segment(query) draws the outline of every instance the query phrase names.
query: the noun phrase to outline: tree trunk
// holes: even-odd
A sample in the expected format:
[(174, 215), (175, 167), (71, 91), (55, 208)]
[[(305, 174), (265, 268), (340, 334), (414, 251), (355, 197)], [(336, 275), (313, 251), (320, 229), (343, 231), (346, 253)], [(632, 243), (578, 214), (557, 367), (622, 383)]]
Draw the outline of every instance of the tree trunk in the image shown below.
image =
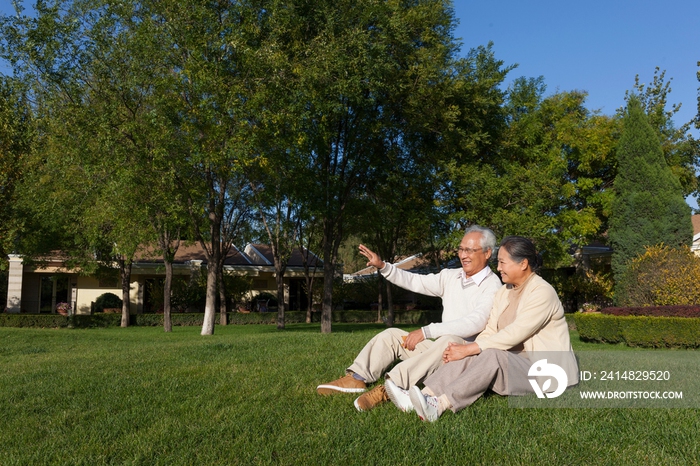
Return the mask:
[[(159, 233), (158, 239), (160, 247), (162, 251), (165, 269), (165, 277), (163, 291), (163, 316), (164, 332), (172, 332), (172, 320), (171, 316), (172, 308), (172, 303), (173, 261), (180, 244), (180, 240), (178, 239), (171, 243), (171, 233), (163, 223), (158, 221), (159, 217), (155, 217), (154, 227)], [(175, 237), (179, 239), (179, 230), (177, 230)]]
[(309, 277), (308, 274), (306, 278), (307, 290), (307, 302), (306, 323), (308, 324), (312, 322), (313, 304), (313, 285), (314, 281), (313, 276)]
[(277, 314), (277, 329), (285, 329), (285, 311), (286, 307), (285, 296), (285, 291), (283, 271), (276, 274), (277, 294), (278, 307)]
[(317, 263), (314, 264), (313, 273), (310, 272), (310, 268), (306, 260), (304, 260), (305, 276), (306, 283), (307, 287), (307, 302), (306, 323), (312, 323), (313, 303), (313, 297), (314, 275), (317, 269)]
[(223, 326), (227, 325), (227, 303), (225, 291), (224, 279), (222, 267), (218, 269), (218, 280), (219, 289), (218, 287), (219, 295), (219, 306), (220, 318), (219, 323)]
[(172, 332), (171, 309), (172, 279), (173, 279), (173, 263), (166, 258), (164, 258), (165, 271), (164, 292), (164, 299), (163, 303), (164, 311), (164, 332)]
[(332, 333), (332, 302), (334, 271), (334, 264), (332, 260), (332, 247), (330, 235), (326, 233), (324, 236), (324, 253), (324, 276), (321, 321), (321, 333)]
[(129, 326), (130, 302), (130, 286), (131, 268), (132, 264), (130, 260), (120, 260), (120, 269), (122, 292), (122, 299), (123, 303), (122, 306), (121, 327), (125, 328)]
[(383, 294), (382, 289), (384, 281), (382, 275), (378, 273), (378, 307), (377, 311), (378, 313), (377, 318), (377, 322), (380, 323), (382, 322), (382, 318), (383, 302)]
[(386, 324), (387, 327), (393, 327), (394, 323), (394, 314), (393, 297), (391, 289), (391, 284), (387, 279), (386, 283), (387, 299), (387, 306), (388, 308)]
[(332, 333), (332, 297), (334, 273), (330, 264), (324, 262), (324, 276), (322, 309), (321, 320), (321, 333)]
[(217, 277), (217, 266), (212, 259), (207, 265), (207, 275), (206, 298), (205, 310), (202, 330), (200, 335), (213, 335), (214, 333), (216, 310), (216, 301), (217, 295), (216, 291)]
[[(221, 257), (221, 215), (214, 214), (215, 208), (210, 206), (210, 232), (211, 242), (210, 246), (211, 250), (207, 255), (207, 278), (206, 293), (205, 310), (201, 335), (213, 335), (214, 331), (216, 314), (217, 288), (220, 267), (223, 267), (223, 261)], [(200, 236), (200, 241), (206, 251), (206, 246)]]

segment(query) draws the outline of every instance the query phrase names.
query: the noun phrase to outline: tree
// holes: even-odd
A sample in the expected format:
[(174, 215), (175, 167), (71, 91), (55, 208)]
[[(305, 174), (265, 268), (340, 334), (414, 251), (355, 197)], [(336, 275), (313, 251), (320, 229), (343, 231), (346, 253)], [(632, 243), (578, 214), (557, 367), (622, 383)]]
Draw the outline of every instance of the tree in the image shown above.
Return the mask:
[(483, 165), (473, 178), (478, 184), (468, 198), (475, 201), (473, 209), (469, 211), (474, 222), (490, 226), (499, 235), (516, 234), (533, 238), (539, 250), (546, 251), (545, 260), (550, 267), (569, 265), (572, 260), (569, 249), (573, 245), (583, 245), (600, 235), (604, 228), (615, 169), (614, 152), (616, 125), (613, 119), (589, 111), (585, 106), (586, 94), (578, 91), (560, 92), (545, 98), (543, 78), (528, 79), (520, 78), (511, 86), (506, 106), (508, 128), (503, 134), (500, 156)]
[(271, 247), (276, 282), (278, 307), (277, 314), (277, 329), (284, 329), (285, 325), (284, 317), (286, 308), (284, 277), (287, 265), (298, 237), (299, 221), (296, 216), (297, 205), (292, 203), (290, 198), (281, 196), (277, 186), (270, 186), (277, 196), (273, 194), (268, 203), (258, 200), (260, 219)]
[(21, 182), (27, 159), (30, 154), (32, 137), (32, 115), (26, 93), (20, 81), (0, 75), (0, 269), (3, 269), (8, 254), (14, 252), (21, 229), (22, 221), (15, 208), (17, 197), (18, 186)]
[(120, 264), (124, 302), (121, 324), (128, 325), (130, 265), (139, 246), (157, 241), (164, 257), (166, 272), (164, 327), (169, 330), (169, 306), (172, 260), (184, 228), (182, 202), (174, 188), (178, 161), (175, 155), (183, 153), (181, 133), (173, 123), (172, 104), (176, 77), (162, 50), (162, 26), (147, 8), (150, 2), (76, 1), (37, 4), (37, 19), (20, 16), (3, 19), (7, 39), (3, 51), (15, 65), (16, 71), (30, 83), (41, 130), (32, 179), (23, 189), (27, 211), (36, 213), (45, 230), (57, 216), (65, 221), (57, 236), (50, 230), (52, 241), (33, 250), (61, 247), (79, 260), (86, 272), (97, 257), (107, 265)]
[(308, 219), (302, 219), (299, 223), (298, 238), (297, 236), (298, 245), (301, 256), (305, 280), (305, 288), (308, 298), (306, 316), (306, 323), (311, 323), (314, 301), (314, 290), (315, 274), (319, 265), (317, 257), (312, 251), (316, 250), (320, 244), (316, 219), (312, 218)]
[[(681, 184), (684, 197), (691, 195), (698, 197), (698, 191), (699, 187), (697, 175), (698, 160), (700, 159), (700, 144), (692, 135), (689, 130), (694, 120), (676, 126), (671, 118), (681, 109), (681, 103), (671, 105), (671, 109), (667, 111), (668, 97), (671, 92), (671, 79), (665, 82), (665, 72), (656, 67), (651, 84), (647, 85), (640, 83), (639, 75), (635, 76), (635, 82), (632, 91), (626, 91), (626, 101), (633, 95), (638, 98), (646, 114), (650, 124), (657, 134), (660, 140), (665, 160), (673, 173)], [(624, 116), (624, 108), (617, 110), (620, 116)]]
[[(403, 163), (399, 160), (395, 161), (394, 170), (374, 185), (369, 187), (367, 195), (368, 201), (367, 211), (359, 225), (361, 229), (360, 235), (364, 243), (369, 245), (387, 262), (394, 263), (399, 255), (419, 252), (428, 244), (432, 225), (435, 221), (436, 212), (434, 198), (433, 180), (425, 165), (414, 163), (410, 158)], [(382, 284), (386, 287), (387, 307), (386, 326), (393, 326), (394, 316), (392, 285), (378, 274), (379, 302), (381, 307)], [(354, 249), (357, 250), (357, 244), (353, 244)]]
[(609, 232), (610, 242), (614, 250), (612, 261), (613, 272), (617, 282), (624, 272), (630, 260), (643, 252), (645, 247), (662, 244), (673, 247), (691, 244), (692, 234), (689, 207), (684, 200), (680, 183), (670, 170), (665, 160), (659, 137), (649, 122), (639, 99), (632, 94), (629, 99), (623, 122), (623, 129), (617, 148), (618, 171), (614, 185), (616, 194), (612, 207)]
[(433, 105), (451, 110), (451, 115), (446, 115), (449, 129), (433, 140), (436, 170), (437, 202), (440, 213), (444, 219), (437, 229), (443, 236), (434, 238), (436, 252), (441, 249), (452, 249), (458, 244), (466, 227), (475, 223), (490, 225), (490, 207), (482, 198), (489, 188), (487, 184), (497, 179), (493, 166), (501, 156), (500, 148), (507, 126), (507, 116), (503, 107), (507, 94), (500, 86), (514, 66), (504, 66), (503, 61), (497, 60), (490, 44), (473, 49), (455, 68), (455, 90)]
[[(60, 215), (69, 222), (61, 249), (71, 251), (87, 268), (96, 256), (106, 265), (119, 264), (122, 280), (123, 299), (122, 326), (128, 325), (131, 262), (139, 248), (158, 239), (164, 252), (167, 271), (173, 243), (164, 237), (166, 225), (172, 232), (178, 202), (173, 193), (173, 164), (168, 162), (176, 135), (163, 113), (170, 109), (162, 104), (163, 96), (172, 96), (172, 74), (157, 39), (159, 30), (146, 12), (146, 5), (137, 1), (121, 2), (76, 0), (37, 5), (37, 20), (18, 16), (5, 31), (11, 32), (7, 48), (21, 73), (32, 81), (37, 113), (42, 117), (41, 147), (34, 186), (26, 190), (28, 197), (36, 190), (50, 192), (34, 204), (47, 215)], [(38, 54), (33, 48), (39, 41), (42, 45)]]
[[(308, 197), (309, 213), (321, 221), (324, 274), (324, 291), (321, 328), (324, 333), (331, 332), (332, 292), (340, 244), (352, 230), (350, 225), (365, 212), (363, 195), (367, 187), (381, 180), (392, 168), (392, 152), (397, 142), (406, 141), (418, 147), (416, 140), (433, 141), (433, 148), (448, 137), (459, 109), (450, 96), (456, 92), (475, 105), (483, 96), (460, 78), (465, 63), (456, 58), (458, 47), (452, 35), (454, 16), (447, 3), (440, 0), (421, 2), (334, 1), (300, 1), (287, 10), (289, 30), (285, 44), (295, 86), (293, 112), (298, 115), (299, 127), (297, 149), (306, 159), (304, 178), (313, 197)], [(476, 112), (468, 117), (482, 121)], [(491, 78), (483, 77), (484, 85)]]
[(178, 157), (177, 184), (186, 202), (194, 234), (204, 249), (207, 260), (207, 292), (202, 335), (213, 335), (216, 310), (217, 284), (223, 284), (222, 273), (225, 259), (242, 230), (249, 210), (249, 186), (242, 167), (255, 152), (250, 143), (251, 133), (255, 127), (257, 103), (257, 78), (265, 74), (259, 66), (266, 60), (257, 54), (267, 15), (263, 3), (224, 1), (206, 4), (166, 1), (153, 4), (148, 17), (161, 26), (159, 39), (166, 60), (175, 77), (170, 99), (166, 103), (173, 126), (177, 128), (182, 150), (171, 155)]
[[(264, 88), (259, 91), (264, 97), (258, 111), (259, 116), (256, 121), (255, 141), (256, 153), (252, 163), (246, 165), (245, 171), (250, 183), (257, 218), (266, 241), (270, 244), (274, 267), (277, 292), (277, 329), (285, 328), (285, 317), (286, 305), (284, 277), (289, 259), (298, 243), (305, 205), (302, 201), (307, 185), (304, 176), (303, 158), (298, 151), (293, 150), (295, 139), (298, 135), (295, 131), (296, 119), (288, 109), (294, 106), (293, 97), (294, 81), (286, 79), (289, 72), (287, 62), (275, 52), (275, 45), (279, 39), (274, 32), (268, 40), (267, 54), (283, 72), (273, 73), (263, 83)], [(272, 28), (280, 28), (280, 24), (272, 24)]]

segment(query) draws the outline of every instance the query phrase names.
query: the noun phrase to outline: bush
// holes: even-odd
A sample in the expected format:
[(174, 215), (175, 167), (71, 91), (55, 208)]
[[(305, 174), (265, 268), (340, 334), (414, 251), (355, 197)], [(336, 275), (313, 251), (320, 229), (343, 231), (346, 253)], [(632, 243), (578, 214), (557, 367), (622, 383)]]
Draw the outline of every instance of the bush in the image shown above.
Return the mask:
[[(106, 314), (102, 313), (101, 314), (91, 315), (73, 315), (71, 318), (71, 323), (74, 328), (98, 328), (119, 327), (121, 324), (121, 313), (110, 313)], [(108, 308), (111, 306), (104, 306)]]
[(619, 306), (659, 306), (700, 304), (700, 260), (688, 247), (674, 248), (662, 245), (646, 247), (645, 252), (633, 260), (622, 275), (617, 290), (615, 302)]
[(102, 312), (106, 308), (122, 308), (122, 300), (116, 295), (112, 293), (104, 293), (97, 298), (95, 302), (94, 309), (95, 312)]
[(33, 328), (65, 328), (69, 326), (70, 322), (69, 317), (58, 314), (53, 314), (49, 315), (43, 314), (12, 314), (2, 313), (0, 316), (0, 327)]
[(632, 307), (612, 307), (604, 308), (600, 311), (604, 314), (623, 316), (627, 316), (631, 315), (636, 316), (676, 317), (696, 317), (700, 318), (700, 305), (694, 305), (682, 306), (654, 306)]
[[(121, 314), (74, 315), (70, 317), (58, 315), (22, 314), (6, 314), (0, 314), (0, 327), (62, 328), (70, 327), (77, 328), (96, 328), (117, 327), (121, 325)], [(395, 311), (395, 324), (412, 325), (422, 325), (439, 320), (440, 316), (440, 311), (431, 311), (407, 310), (405, 311)], [(261, 324), (276, 324), (277, 314), (273, 312), (267, 313), (254, 312), (245, 314), (233, 312), (227, 314), (229, 325)], [(340, 323), (376, 323), (376, 311), (353, 310), (333, 311), (333, 322)], [(173, 326), (202, 326), (204, 313), (172, 313), (171, 318)], [(163, 314), (131, 314), (130, 319), (130, 326), (163, 326)], [(285, 323), (305, 323), (306, 311), (287, 311), (285, 315)], [(312, 321), (316, 323), (320, 322), (321, 313), (312, 313)]]
[(658, 348), (691, 348), (700, 347), (700, 318), (637, 316), (619, 316), (591, 313), (577, 313), (574, 317), (579, 336), (582, 340), (612, 343), (624, 343), (631, 346)]

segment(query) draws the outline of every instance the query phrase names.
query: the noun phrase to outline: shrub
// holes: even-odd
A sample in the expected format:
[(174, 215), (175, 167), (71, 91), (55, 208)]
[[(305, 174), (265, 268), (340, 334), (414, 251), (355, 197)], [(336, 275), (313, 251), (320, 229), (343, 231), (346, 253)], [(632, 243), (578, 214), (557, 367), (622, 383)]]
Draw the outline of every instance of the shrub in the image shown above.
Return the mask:
[(122, 308), (122, 300), (116, 295), (112, 293), (104, 293), (97, 298), (95, 302), (94, 309), (95, 312), (102, 312), (106, 308)]
[[(100, 313), (102, 314), (90, 315), (73, 315), (71, 318), (72, 327), (77, 328), (98, 328), (119, 327), (121, 324), (121, 313), (113, 314), (108, 314)], [(110, 307), (109, 305), (104, 307)]]
[(632, 307), (609, 307), (601, 310), (602, 313), (610, 315), (627, 316), (631, 315), (638, 316), (675, 317), (696, 317), (700, 318), (700, 305), (690, 305), (684, 306), (681, 305), (677, 306), (654, 306)]
[(674, 248), (663, 245), (646, 247), (646, 251), (631, 262), (621, 277), (616, 295), (616, 305), (621, 306), (649, 306), (692, 305), (700, 303), (700, 260), (688, 247)]
[(700, 318), (661, 317), (643, 316), (619, 316), (590, 313), (577, 313), (574, 317), (579, 336), (583, 340), (612, 343), (625, 343), (630, 346), (658, 348), (670, 347), (676, 348), (700, 347)]
[(69, 317), (58, 314), (53, 314), (49, 315), (43, 314), (12, 314), (2, 313), (0, 316), (0, 327), (33, 328), (65, 328), (69, 326), (70, 322)]
[[(51, 315), (31, 314), (13, 314), (1, 313), (0, 318), (0, 327), (62, 328), (70, 327), (75, 328), (96, 328), (117, 327), (121, 326), (121, 314), (113, 314), (74, 315), (70, 317), (55, 314)], [(422, 325), (438, 320), (440, 316), (440, 311), (409, 310), (395, 311), (395, 323), (405, 325)], [(259, 324), (276, 324), (276, 313), (244, 313), (230, 312), (228, 316), (228, 322), (232, 325)], [(344, 323), (375, 323), (377, 315), (376, 311), (356, 310), (333, 311), (333, 322)], [(176, 313), (171, 315), (172, 326), (202, 326), (204, 313)], [(130, 315), (130, 326), (163, 326), (163, 314), (149, 314)], [(285, 316), (285, 323), (305, 323), (306, 311), (286, 311)], [(312, 319), (313, 323), (320, 323), (321, 313), (312, 313)]]

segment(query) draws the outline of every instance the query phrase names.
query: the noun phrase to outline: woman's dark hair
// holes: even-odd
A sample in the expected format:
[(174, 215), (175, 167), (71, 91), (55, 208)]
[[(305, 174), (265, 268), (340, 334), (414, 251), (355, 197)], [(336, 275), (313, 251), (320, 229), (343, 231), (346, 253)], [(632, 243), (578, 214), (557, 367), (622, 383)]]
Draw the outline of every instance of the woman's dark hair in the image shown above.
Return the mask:
[(500, 247), (505, 249), (514, 261), (518, 263), (523, 262), (521, 261), (527, 258), (530, 269), (535, 272), (542, 266), (542, 257), (538, 254), (534, 245), (529, 239), (519, 236), (507, 236), (500, 242)]

